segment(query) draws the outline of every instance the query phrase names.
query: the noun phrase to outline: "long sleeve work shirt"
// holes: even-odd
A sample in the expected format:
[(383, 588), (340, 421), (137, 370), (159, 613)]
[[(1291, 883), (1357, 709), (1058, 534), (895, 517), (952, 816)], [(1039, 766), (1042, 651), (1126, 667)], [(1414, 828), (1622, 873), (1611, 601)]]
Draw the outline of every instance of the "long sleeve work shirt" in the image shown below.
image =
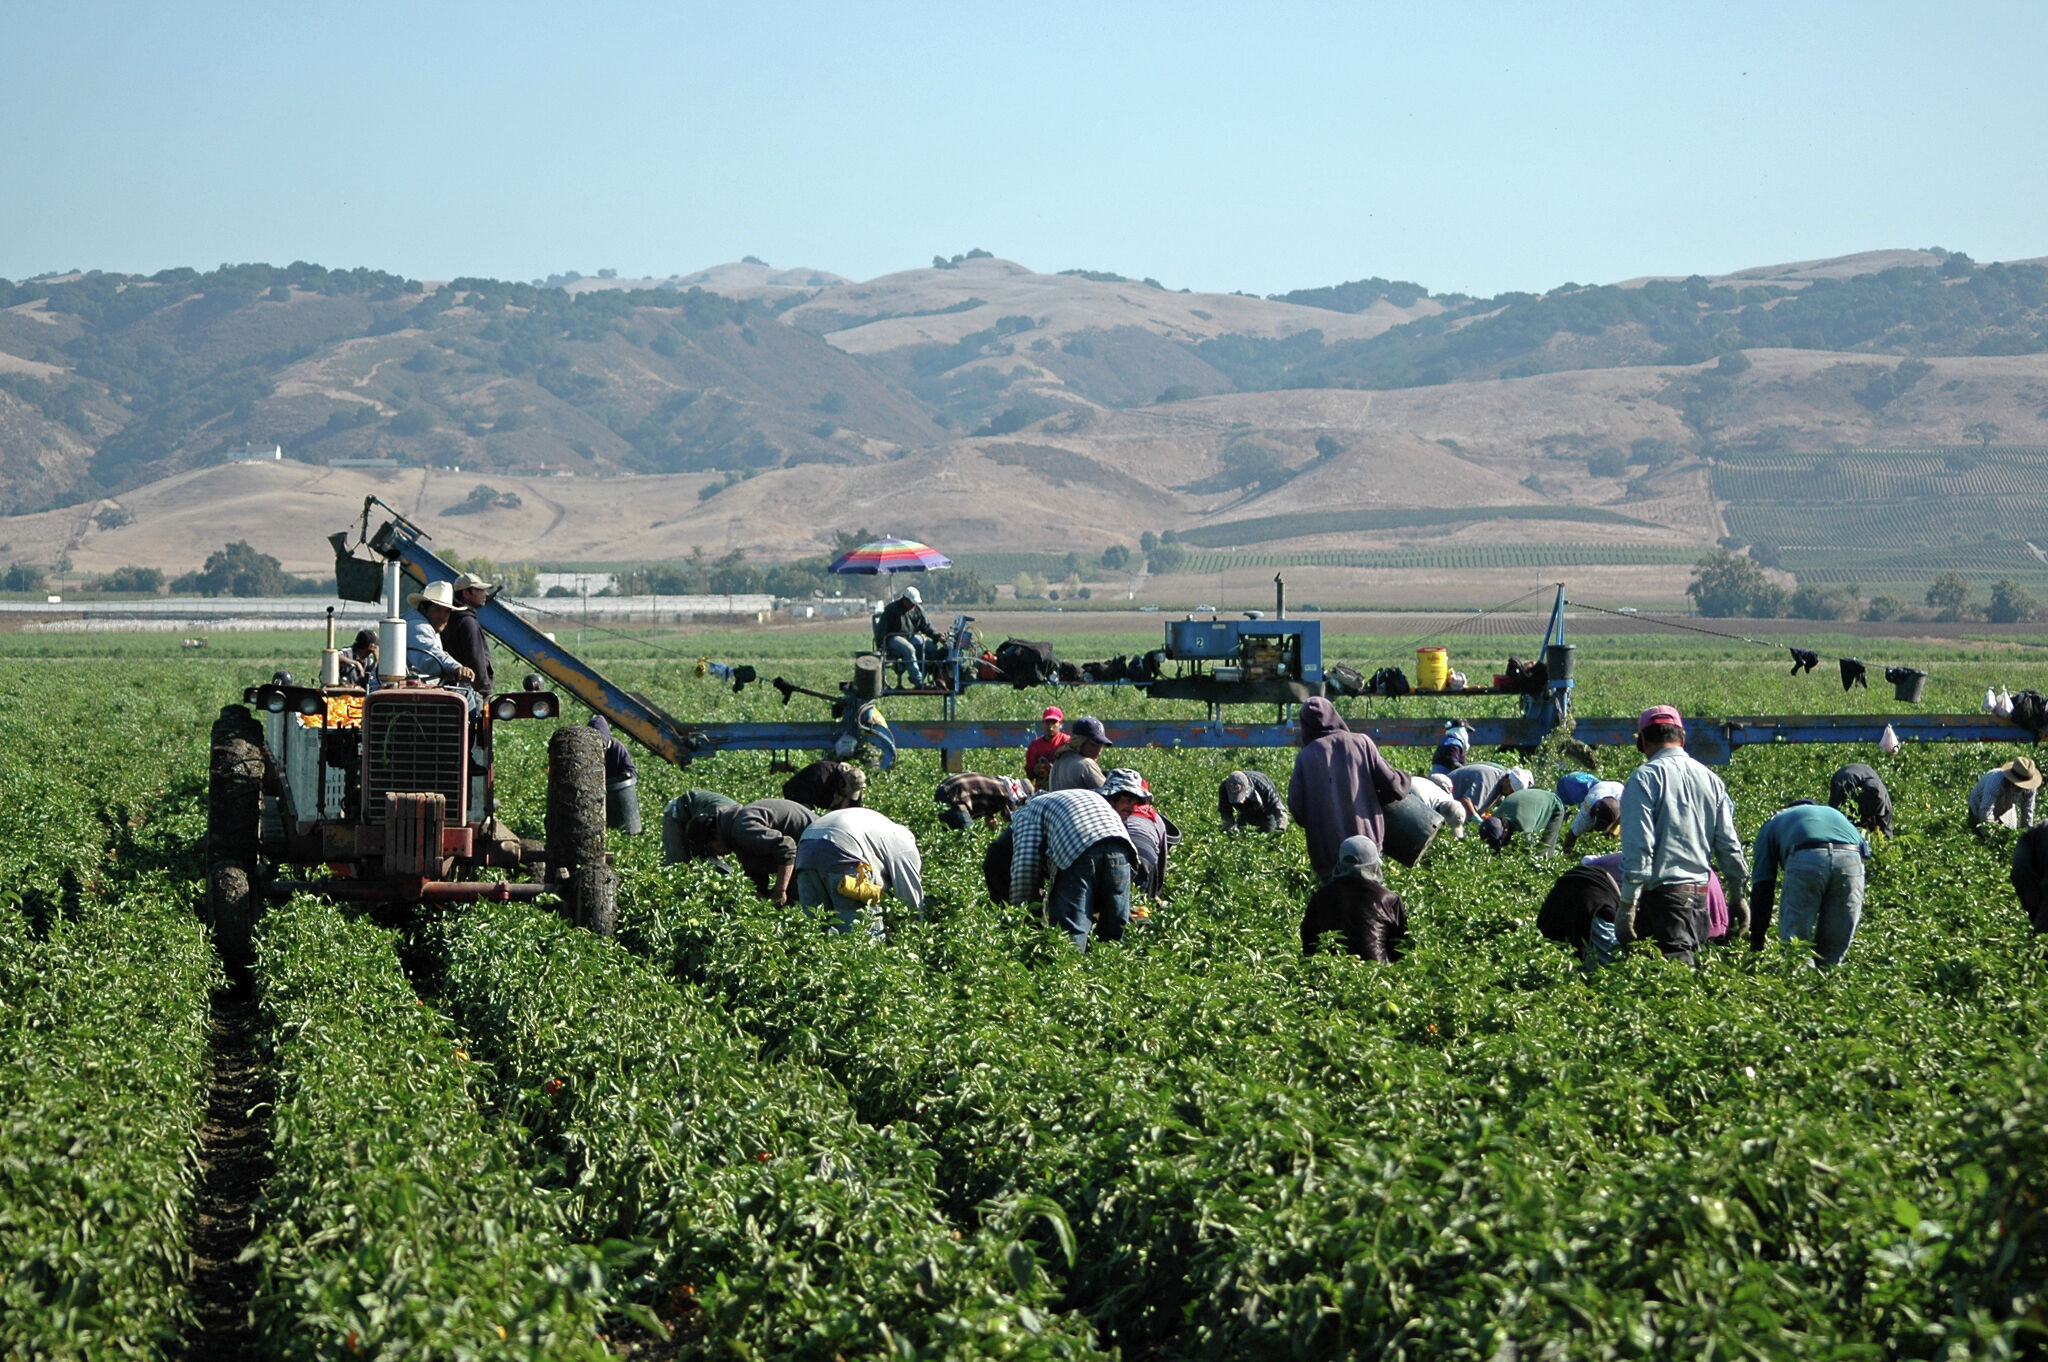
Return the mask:
[(1464, 764), (1450, 773), (1453, 795), (1462, 801), (1469, 803), (1475, 812), (1485, 814), (1501, 792), (1508, 773), (1507, 768), (1491, 763)]
[[(1219, 792), (1219, 817), (1225, 830), (1243, 828), (1269, 833), (1285, 831), (1290, 821), (1278, 786), (1263, 771), (1238, 772), (1224, 782)], [(1239, 775), (1243, 776), (1243, 793), (1240, 802), (1233, 802), (1232, 780)]]
[(796, 856), (797, 869), (834, 869), (859, 862), (870, 866), (885, 888), (914, 912), (923, 911), (921, 854), (911, 831), (877, 811), (863, 807), (852, 807), (829, 812), (816, 818), (803, 833)]
[(481, 694), (489, 695), (493, 690), (494, 667), (489, 640), (476, 614), (470, 609), (454, 611), (442, 636), (443, 649), (460, 664), (470, 667), (475, 674), (474, 686)]
[(1621, 829), (1622, 903), (1631, 904), (1648, 884), (1705, 884), (1714, 863), (1718, 863), (1727, 882), (1737, 886), (1747, 885), (1749, 872), (1735, 825), (1732, 803), (1720, 778), (1677, 746), (1662, 748), (1642, 764), (1623, 787)]
[(406, 627), (407, 647), (406, 665), (409, 675), (456, 684), (456, 670), (461, 664), (445, 649), (440, 634), (419, 609), (405, 611), (402, 618)]
[(798, 841), (813, 823), (812, 811), (790, 801), (770, 798), (716, 812), (717, 840), (725, 846), (757, 885), (767, 884), (785, 868), (796, 866)]
[(1995, 768), (1981, 777), (1969, 796), (1968, 805), (1971, 824), (1995, 822), (2024, 829), (2034, 824), (2038, 790), (2023, 790), (2009, 781), (2002, 768)]
[(1864, 838), (1846, 816), (1837, 809), (1814, 805), (1798, 805), (1784, 810), (1766, 821), (1758, 833), (1754, 846), (1754, 865), (1750, 882), (1753, 894), (1773, 884), (1788, 858), (1796, 851), (1815, 844), (1838, 844), (1868, 849)]
[(1013, 813), (1011, 825), (1012, 847), (1009, 902), (1024, 904), (1036, 901), (1048, 879), (1075, 863), (1090, 848), (1104, 840), (1120, 841), (1136, 855), (1123, 820), (1105, 798), (1092, 790), (1070, 790), (1039, 794)]

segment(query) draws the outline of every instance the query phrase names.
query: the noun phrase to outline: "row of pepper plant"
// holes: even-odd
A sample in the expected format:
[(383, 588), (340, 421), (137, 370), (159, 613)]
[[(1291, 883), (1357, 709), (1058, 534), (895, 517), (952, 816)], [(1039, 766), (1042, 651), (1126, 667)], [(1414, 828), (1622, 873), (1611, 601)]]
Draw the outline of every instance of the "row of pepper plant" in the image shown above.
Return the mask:
[(189, 691), (152, 685), (149, 667), (0, 665), (0, 973), (0, 1274), (0, 1356), (57, 1358), (147, 1354), (174, 1340), (188, 1313), (185, 1296), (191, 1263), (187, 1224), (195, 1186), (193, 1151), (206, 1096), (208, 998), (220, 975), (196, 916), (187, 848), (197, 822), (191, 761), (204, 749), (205, 705)]

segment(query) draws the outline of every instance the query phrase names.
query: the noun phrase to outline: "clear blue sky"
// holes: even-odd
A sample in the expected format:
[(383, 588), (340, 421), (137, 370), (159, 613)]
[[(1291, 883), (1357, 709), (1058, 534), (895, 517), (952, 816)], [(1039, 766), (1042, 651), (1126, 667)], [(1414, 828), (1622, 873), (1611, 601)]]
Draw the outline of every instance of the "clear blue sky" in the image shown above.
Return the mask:
[(569, 269), (665, 275), (750, 255), (867, 278), (980, 246), (1038, 269), (1103, 268), (1201, 290), (1273, 292), (1379, 274), (1474, 294), (1739, 267), (1884, 247), (1941, 245), (1986, 260), (2048, 255), (2048, 4), (1172, 5), (383, 4), (295, 5), (23, 3), (8, 6), (0, 89), (0, 275), (302, 259), (438, 279), (465, 273), (523, 280)]

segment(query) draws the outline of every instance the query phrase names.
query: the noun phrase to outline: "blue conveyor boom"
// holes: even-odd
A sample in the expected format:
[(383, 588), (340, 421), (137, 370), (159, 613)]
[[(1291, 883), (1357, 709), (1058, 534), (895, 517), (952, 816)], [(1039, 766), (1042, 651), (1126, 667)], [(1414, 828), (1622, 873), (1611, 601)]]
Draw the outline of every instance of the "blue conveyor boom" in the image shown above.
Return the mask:
[[(841, 722), (682, 723), (642, 697), (623, 690), (494, 598), (478, 609), (479, 622), (490, 635), (652, 752), (680, 767), (722, 751), (830, 750), (848, 734)], [(1904, 713), (1899, 714), (1690, 717), (1687, 724), (1687, 751), (1703, 762), (1724, 766), (1743, 747), (1792, 743), (1877, 744), (1887, 724), (1902, 742), (2034, 742), (2036, 735), (1995, 715)], [(1293, 723), (1246, 724), (1192, 719), (1104, 720), (1110, 738), (1120, 748), (1198, 749), (1273, 748), (1295, 745), (1299, 736)], [(1023, 749), (1039, 732), (1030, 721), (940, 719), (891, 721), (887, 730), (897, 750)], [(398, 561), (406, 575), (422, 584), (455, 580), (461, 574), (421, 543), (422, 532), (397, 512), (368, 542), (372, 550)], [(1550, 715), (1542, 710), (1525, 716), (1468, 718), (1475, 747), (1535, 748), (1553, 728)], [(1349, 726), (1384, 747), (1434, 747), (1444, 732), (1439, 717), (1348, 717)], [(1579, 716), (1573, 722), (1574, 737), (1591, 745), (1633, 745), (1634, 719)], [(1550, 643), (1562, 644), (1561, 614), (1554, 614)]]

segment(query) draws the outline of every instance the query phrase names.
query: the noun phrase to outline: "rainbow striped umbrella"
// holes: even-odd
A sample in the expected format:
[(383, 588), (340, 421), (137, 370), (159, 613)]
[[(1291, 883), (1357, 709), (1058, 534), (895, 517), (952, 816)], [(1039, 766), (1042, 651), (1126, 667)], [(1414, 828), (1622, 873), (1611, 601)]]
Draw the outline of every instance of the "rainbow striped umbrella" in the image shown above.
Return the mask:
[(921, 572), (950, 568), (951, 560), (923, 543), (897, 538), (887, 538), (862, 545), (843, 554), (829, 565), (832, 572), (843, 574), (885, 574), (905, 572)]

